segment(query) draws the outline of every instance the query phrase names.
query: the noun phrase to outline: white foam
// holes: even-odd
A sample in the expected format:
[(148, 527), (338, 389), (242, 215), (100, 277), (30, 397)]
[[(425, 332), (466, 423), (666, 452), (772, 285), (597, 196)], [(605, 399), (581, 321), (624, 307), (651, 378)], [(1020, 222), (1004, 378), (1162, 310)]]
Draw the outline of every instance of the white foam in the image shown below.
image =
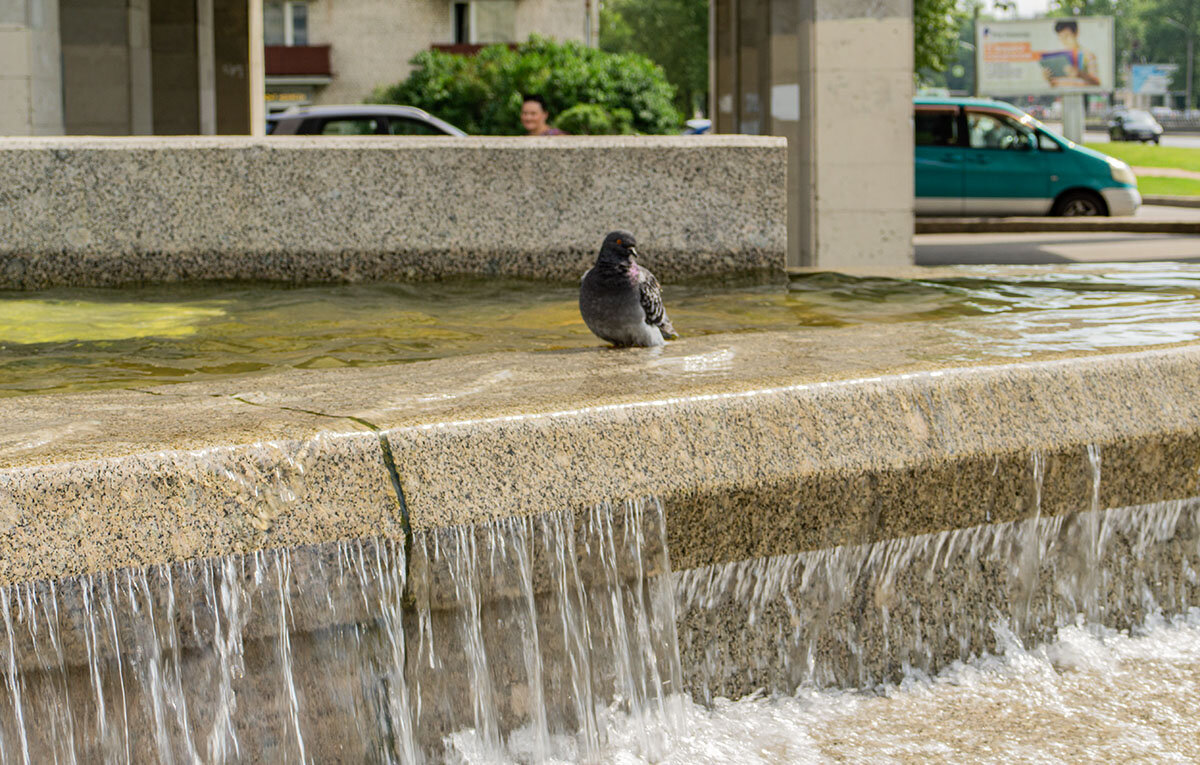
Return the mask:
[[(1195, 610), (1174, 619), (1155, 618), (1130, 634), (1084, 625), (1063, 628), (1053, 642), (1027, 650), (1008, 632), (998, 627), (1003, 654), (952, 665), (933, 678), (912, 674), (898, 684), (882, 686), (873, 693), (803, 690), (794, 697), (718, 700), (711, 709), (677, 698), (676, 720), (653, 716), (643, 719), (609, 711), (604, 717), (609, 736), (600, 761), (617, 765), (652, 762), (697, 765), (704, 763), (933, 762), (1113, 762), (1117, 761), (1200, 762), (1200, 610)], [(462, 731), (451, 738), (451, 748), (466, 762), (484, 762), (475, 756), (472, 731)], [(553, 742), (556, 762), (575, 762), (572, 741), (562, 737)], [(513, 763), (532, 759), (519, 732), (508, 744)], [(654, 742), (653, 751), (645, 750), (645, 741)]]

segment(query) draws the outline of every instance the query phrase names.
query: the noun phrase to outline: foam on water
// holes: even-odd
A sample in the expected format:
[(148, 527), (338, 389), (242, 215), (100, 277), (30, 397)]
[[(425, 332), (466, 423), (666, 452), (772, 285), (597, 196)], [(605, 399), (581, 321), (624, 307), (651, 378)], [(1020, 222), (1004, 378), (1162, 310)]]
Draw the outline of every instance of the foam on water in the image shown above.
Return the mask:
[[(635, 717), (612, 711), (605, 716), (609, 742), (595, 761), (618, 764), (653, 762), (698, 765), (702, 763), (947, 762), (1113, 762), (1117, 761), (1194, 762), (1200, 759), (1200, 717), (1194, 713), (1200, 703), (1200, 609), (1172, 619), (1155, 616), (1133, 632), (1116, 632), (1093, 624), (1063, 627), (1054, 641), (1026, 650), (1009, 630), (996, 626), (1003, 653), (952, 665), (932, 678), (919, 672), (867, 692), (805, 690), (794, 696), (767, 698), (757, 695), (736, 701), (716, 699), (710, 708), (679, 697), (675, 699), (684, 721), (665, 724), (653, 714)], [(451, 737), (461, 762), (482, 763), (471, 731)], [(658, 759), (645, 758), (639, 742), (648, 733), (671, 743)], [(546, 762), (574, 762), (568, 742), (559, 741), (558, 757)], [(523, 761), (525, 753), (514, 749), (511, 761)]]

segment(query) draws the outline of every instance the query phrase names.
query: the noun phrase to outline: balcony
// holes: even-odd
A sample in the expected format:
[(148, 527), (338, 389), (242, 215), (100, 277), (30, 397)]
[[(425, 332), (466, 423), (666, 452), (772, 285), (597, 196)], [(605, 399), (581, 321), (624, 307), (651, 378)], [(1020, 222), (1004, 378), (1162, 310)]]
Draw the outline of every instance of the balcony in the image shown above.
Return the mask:
[(331, 45), (316, 45), (314, 46), (264, 46), (266, 77), (287, 77), (322, 78), (327, 81), (331, 76), (330, 55)]

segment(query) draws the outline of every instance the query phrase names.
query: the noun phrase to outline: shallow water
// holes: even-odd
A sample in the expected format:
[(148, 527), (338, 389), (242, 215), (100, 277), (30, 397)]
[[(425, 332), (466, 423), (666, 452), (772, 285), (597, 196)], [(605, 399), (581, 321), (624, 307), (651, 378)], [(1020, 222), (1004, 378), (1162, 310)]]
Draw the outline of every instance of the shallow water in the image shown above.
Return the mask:
[[(1200, 717), (1194, 713), (1200, 703), (1200, 610), (1171, 620), (1154, 618), (1132, 633), (1118, 633), (1095, 625), (1062, 628), (1054, 641), (1029, 649), (999, 627), (1003, 654), (955, 664), (932, 678), (912, 673), (902, 683), (880, 686), (872, 692), (802, 691), (789, 697), (718, 700), (710, 709), (679, 698), (681, 721), (633, 717), (619, 712), (608, 715), (609, 743), (598, 761), (608, 763), (644, 763), (638, 741), (646, 735), (644, 726), (670, 743), (660, 763), (920, 763), (1025, 762), (1029, 763), (1200, 762)], [(467, 730), (453, 738), (462, 762), (483, 762), (472, 756), (473, 735)]]
[[(60, 289), (32, 292), (0, 292), (0, 395), (148, 385), (238, 376), (289, 368), (307, 369), (390, 364), (493, 351), (538, 351), (599, 345), (578, 317), (576, 285), (493, 280), (408, 284), (325, 285), (297, 287), (265, 284), (214, 284), (112, 289)], [(1086, 350), (1183, 342), (1200, 339), (1200, 265), (1154, 263), (1008, 269), (998, 267), (939, 270), (937, 279), (910, 280), (850, 277), (825, 272), (772, 283), (738, 282), (667, 285), (666, 300), (676, 327), (686, 338), (716, 333), (939, 321), (955, 339), (964, 359), (992, 356), (1018, 357), (1042, 351)]]

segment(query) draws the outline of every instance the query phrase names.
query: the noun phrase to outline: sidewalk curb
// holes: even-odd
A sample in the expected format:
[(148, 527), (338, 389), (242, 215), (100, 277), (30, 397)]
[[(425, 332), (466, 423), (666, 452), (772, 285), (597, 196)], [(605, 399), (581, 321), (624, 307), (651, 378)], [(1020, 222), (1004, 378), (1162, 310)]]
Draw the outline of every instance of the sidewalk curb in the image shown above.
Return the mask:
[(1200, 196), (1158, 195), (1147, 195), (1143, 197), (1143, 204), (1181, 207), (1188, 208), (1200, 208)]
[(1185, 234), (1200, 235), (1200, 221), (1171, 221), (1097, 217), (1061, 218), (1025, 218), (1021, 217), (999, 218), (919, 218), (915, 219), (914, 234), (963, 233), (1017, 233), (1062, 232), (1173, 234)]

